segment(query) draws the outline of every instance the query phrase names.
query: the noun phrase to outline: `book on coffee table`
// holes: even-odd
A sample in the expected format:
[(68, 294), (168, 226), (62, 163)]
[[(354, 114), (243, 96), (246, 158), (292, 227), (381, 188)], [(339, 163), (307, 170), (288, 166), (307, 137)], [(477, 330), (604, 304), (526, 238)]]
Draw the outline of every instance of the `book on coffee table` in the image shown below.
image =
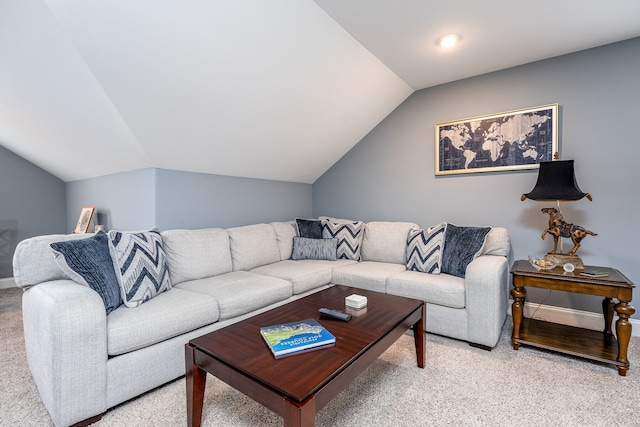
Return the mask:
[(305, 351), (323, 348), (335, 345), (336, 340), (334, 336), (315, 319), (307, 319), (305, 320), (275, 325), (260, 328), (260, 332), (262, 336), (272, 352), (275, 358), (286, 356)]

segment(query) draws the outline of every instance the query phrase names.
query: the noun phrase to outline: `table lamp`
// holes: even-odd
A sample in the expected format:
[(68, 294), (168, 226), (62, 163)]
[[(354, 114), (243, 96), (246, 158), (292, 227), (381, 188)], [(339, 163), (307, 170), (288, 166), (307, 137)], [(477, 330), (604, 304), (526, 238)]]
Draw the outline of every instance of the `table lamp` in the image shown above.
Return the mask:
[[(589, 235), (595, 236), (597, 234), (580, 226), (566, 222), (560, 210), (560, 201), (576, 201), (585, 197), (592, 202), (592, 195), (581, 191), (576, 180), (574, 170), (574, 160), (558, 160), (554, 161), (540, 162), (539, 173), (536, 184), (532, 191), (521, 196), (521, 200), (529, 199), (537, 201), (556, 201), (558, 207), (544, 208), (540, 211), (549, 215), (549, 221), (548, 228), (541, 233), (543, 240), (547, 234), (553, 235), (554, 243), (553, 250), (548, 254), (558, 259), (560, 265), (571, 264), (577, 269), (584, 269), (582, 261), (576, 254), (583, 238)], [(562, 242), (561, 238), (571, 238), (574, 247), (564, 255), (562, 252)], [(560, 239), (560, 248), (558, 251), (558, 243)]]

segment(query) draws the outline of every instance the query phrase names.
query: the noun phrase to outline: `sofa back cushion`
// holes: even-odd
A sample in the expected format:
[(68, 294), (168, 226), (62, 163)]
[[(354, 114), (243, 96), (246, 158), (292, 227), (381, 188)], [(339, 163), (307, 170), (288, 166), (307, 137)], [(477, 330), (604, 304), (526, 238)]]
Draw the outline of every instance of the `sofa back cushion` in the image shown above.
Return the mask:
[(257, 224), (227, 229), (229, 234), (233, 271), (247, 271), (260, 266), (280, 261), (280, 252), (274, 227), (269, 224)]
[(65, 279), (69, 278), (60, 268), (56, 262), (50, 244), (56, 242), (71, 240), (83, 239), (92, 236), (88, 234), (71, 234), (67, 235), (46, 235), (29, 238), (22, 241), (18, 244), (14, 253), (13, 264), (13, 271), (15, 283), (20, 287), (24, 288), (48, 281)]
[(280, 260), (286, 260), (291, 258), (293, 246), (293, 238), (297, 236), (297, 228), (296, 221), (293, 220), (288, 222), (275, 222), (271, 223), (275, 231), (280, 253)]
[(480, 255), (492, 255), (508, 257), (510, 250), (510, 240), (507, 229), (503, 227), (493, 227), (486, 237), (486, 240), (484, 246), (481, 251)]
[(186, 281), (199, 279), (227, 273), (232, 271), (232, 264), (229, 237), (227, 230), (219, 228), (188, 230), (183, 229), (167, 230), (161, 233), (169, 267), (170, 278), (173, 285)]
[(402, 264), (406, 264), (406, 249), (409, 230), (421, 228), (417, 224), (408, 222), (379, 222), (373, 221), (366, 224), (361, 254), (363, 261), (372, 261)]

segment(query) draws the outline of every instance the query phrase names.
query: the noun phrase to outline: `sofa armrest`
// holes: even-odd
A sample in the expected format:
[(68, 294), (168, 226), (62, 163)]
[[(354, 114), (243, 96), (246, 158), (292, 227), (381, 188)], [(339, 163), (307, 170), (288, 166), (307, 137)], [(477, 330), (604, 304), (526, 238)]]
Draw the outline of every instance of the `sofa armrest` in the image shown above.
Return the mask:
[(105, 412), (107, 408), (107, 356), (106, 313), (104, 305), (99, 295), (89, 288), (69, 280), (56, 280), (38, 284), (27, 289), (23, 296), (23, 316), (25, 344), (28, 364), (44, 404), (56, 426), (68, 426)]
[(508, 301), (508, 259), (503, 256), (483, 255), (472, 261), (467, 267), (465, 278), (465, 305), (468, 315), (468, 339), (470, 343), (491, 347), (495, 346), (499, 338), (506, 317)]

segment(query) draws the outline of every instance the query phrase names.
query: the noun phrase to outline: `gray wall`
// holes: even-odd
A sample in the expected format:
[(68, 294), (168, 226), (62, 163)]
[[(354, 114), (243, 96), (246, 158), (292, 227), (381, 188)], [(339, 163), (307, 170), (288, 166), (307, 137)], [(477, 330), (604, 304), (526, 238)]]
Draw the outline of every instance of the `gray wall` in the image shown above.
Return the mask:
[[(509, 230), (512, 244), (511, 261), (545, 253), (553, 247), (549, 236), (544, 242), (540, 237), (548, 219), (539, 209), (551, 204), (520, 200), (521, 194), (530, 191), (536, 182), (537, 170), (435, 177), (434, 172), (434, 127), (436, 123), (553, 103), (559, 103), (560, 159), (575, 159), (577, 180), (582, 190), (592, 194), (593, 202), (584, 200), (560, 205), (566, 219), (596, 232), (598, 236), (585, 238), (578, 253), (587, 264), (611, 266), (619, 269), (635, 283), (640, 284), (636, 227), (640, 202), (638, 186), (640, 179), (640, 141), (637, 130), (638, 116), (640, 112), (640, 37), (631, 40), (418, 91), (410, 97), (318, 180), (313, 184), (313, 216), (325, 215), (366, 220), (409, 220), (426, 227), (444, 221), (465, 225), (485, 225), (504, 226)], [(600, 298), (557, 292), (529, 289), (527, 301), (596, 312), (601, 311)]]
[[(64, 182), (10, 151), (0, 145), (0, 279), (13, 276), (11, 264), (16, 243), (26, 238), (44, 234), (64, 233), (66, 217), (65, 194), (65, 187)], [(14, 240), (6, 247), (7, 239)]]
[(161, 230), (180, 228), (232, 227), (263, 222), (291, 220), (297, 216), (306, 217), (311, 216), (312, 194), (312, 185), (284, 182), (157, 169), (147, 169), (67, 183), (67, 226), (69, 233), (74, 229), (83, 206), (95, 206), (99, 223), (105, 225), (107, 229), (132, 230), (147, 229), (156, 226)]
[(107, 230), (115, 228), (122, 230), (139, 230), (148, 229), (156, 225), (156, 173), (154, 168), (139, 170), (66, 183), (67, 203), (67, 232), (73, 232), (83, 206), (95, 206), (97, 214), (97, 223), (105, 225)]
[(311, 216), (312, 198), (312, 185), (295, 183), (184, 172), (159, 169), (157, 173), (157, 224), (160, 229), (181, 228), (232, 227), (263, 222), (285, 221), (300, 217), (307, 217)]

